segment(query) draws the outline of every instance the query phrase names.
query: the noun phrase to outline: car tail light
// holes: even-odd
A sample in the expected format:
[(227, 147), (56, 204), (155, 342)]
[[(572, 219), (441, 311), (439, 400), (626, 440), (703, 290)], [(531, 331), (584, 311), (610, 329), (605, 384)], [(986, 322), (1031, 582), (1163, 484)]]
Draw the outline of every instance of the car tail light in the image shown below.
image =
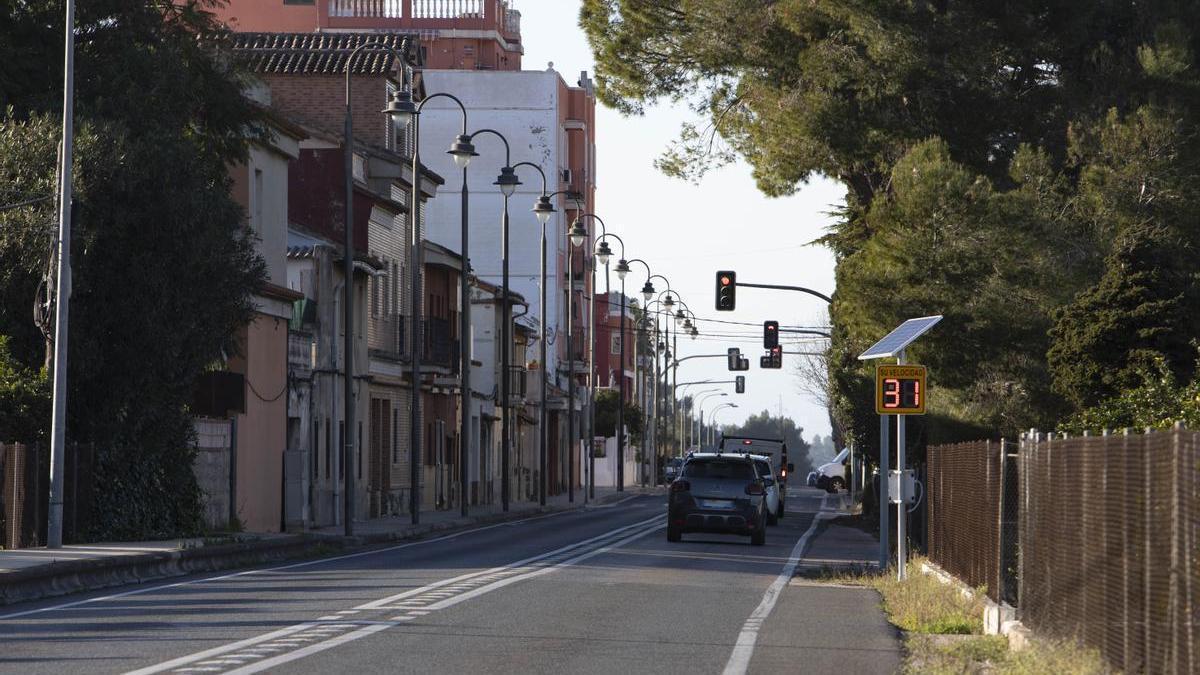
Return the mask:
[(787, 476), (787, 471), (786, 469), (782, 469), (781, 472), (781, 478), (786, 478)]
[(672, 482), (670, 486), (670, 492), (685, 492), (690, 490), (690, 483), (685, 480), (680, 479)]
[(745, 491), (747, 495), (765, 495), (765, 490), (764, 485), (760, 482), (755, 481), (746, 486)]

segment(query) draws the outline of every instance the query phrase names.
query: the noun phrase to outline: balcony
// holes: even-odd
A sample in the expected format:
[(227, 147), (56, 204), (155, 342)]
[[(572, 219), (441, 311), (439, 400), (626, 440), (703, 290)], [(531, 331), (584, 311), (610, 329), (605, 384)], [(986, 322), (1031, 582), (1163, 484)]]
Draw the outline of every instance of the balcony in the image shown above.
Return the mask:
[(510, 403), (520, 405), (527, 399), (529, 389), (528, 383), (530, 372), (523, 366), (509, 366), (510, 376), (509, 382), (510, 398)]
[[(507, 0), (324, 0), (331, 27), (338, 28), (354, 27), (423, 29), (488, 28), (513, 36), (520, 32), (520, 13), (509, 8)], [(463, 19), (472, 22), (470, 26), (462, 24)]]
[(422, 357), (423, 362), (431, 366), (445, 368), (453, 374), (457, 374), (460, 369), (460, 358), (461, 342), (452, 338), (451, 321), (444, 319), (429, 319), (424, 322), (424, 329)]
[(373, 356), (394, 360), (406, 360), (409, 354), (406, 341), (407, 328), (411, 319), (402, 315), (394, 314), (389, 316), (372, 318), (375, 334), (369, 345), (369, 352)]

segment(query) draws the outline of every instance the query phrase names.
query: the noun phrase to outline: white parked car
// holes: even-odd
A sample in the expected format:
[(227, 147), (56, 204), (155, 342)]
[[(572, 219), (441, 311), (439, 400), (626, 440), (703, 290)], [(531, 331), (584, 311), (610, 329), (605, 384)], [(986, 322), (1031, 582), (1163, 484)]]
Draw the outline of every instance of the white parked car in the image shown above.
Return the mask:
[(843, 462), (848, 458), (849, 448), (844, 448), (830, 462), (820, 465), (815, 471), (816, 477), (815, 486), (830, 493), (836, 493), (845, 488), (847, 483)]
[(775, 472), (771, 458), (763, 455), (749, 455), (754, 461), (758, 475), (763, 479), (766, 490), (767, 524), (772, 525), (777, 524), (778, 520), (784, 516), (784, 502), (779, 477)]

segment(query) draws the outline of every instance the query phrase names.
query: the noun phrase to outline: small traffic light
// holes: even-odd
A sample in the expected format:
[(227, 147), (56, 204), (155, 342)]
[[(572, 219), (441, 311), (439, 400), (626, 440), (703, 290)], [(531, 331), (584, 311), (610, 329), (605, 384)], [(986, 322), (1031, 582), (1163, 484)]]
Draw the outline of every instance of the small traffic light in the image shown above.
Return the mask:
[(745, 393), (745, 376), (738, 375), (735, 379), (735, 391), (737, 394), (741, 394)]
[(729, 371), (735, 371), (739, 370), (740, 360), (741, 362), (740, 349), (735, 347), (733, 348), (728, 348), (727, 352), (728, 368)]
[(767, 369), (782, 369), (782, 347), (776, 346), (769, 350), (767, 354), (760, 357), (760, 368)]
[(718, 271), (716, 275), (716, 311), (732, 311), (735, 309), (736, 275), (735, 271)]
[(739, 357), (739, 361), (737, 370), (742, 371), (749, 371), (750, 367), (749, 359), (745, 357)]
[(764, 349), (770, 349), (779, 346), (779, 321), (764, 321)]

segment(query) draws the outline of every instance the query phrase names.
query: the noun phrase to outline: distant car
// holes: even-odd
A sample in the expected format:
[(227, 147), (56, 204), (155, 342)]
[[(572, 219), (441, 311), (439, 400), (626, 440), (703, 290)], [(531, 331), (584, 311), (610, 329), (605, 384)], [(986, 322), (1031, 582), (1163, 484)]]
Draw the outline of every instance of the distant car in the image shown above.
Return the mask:
[(849, 448), (844, 448), (829, 462), (818, 466), (816, 470), (816, 487), (823, 489), (830, 493), (836, 493), (845, 488), (847, 484), (844, 463), (849, 454)]
[(667, 538), (668, 542), (680, 542), (684, 533), (703, 532), (735, 534), (750, 536), (752, 545), (760, 546), (765, 544), (765, 527), (768, 519), (767, 498), (767, 487), (752, 456), (747, 454), (692, 453), (685, 459), (679, 477), (670, 484), (668, 507)]
[(675, 457), (667, 460), (664, 467), (664, 474), (665, 482), (670, 483), (678, 477), (679, 471), (683, 463), (683, 458)]
[(775, 525), (783, 517), (784, 509), (784, 496), (781, 491), (781, 485), (772, 465), (770, 457), (758, 455), (751, 455), (758, 470), (758, 474), (763, 481), (766, 488), (766, 496), (768, 517), (767, 525)]

